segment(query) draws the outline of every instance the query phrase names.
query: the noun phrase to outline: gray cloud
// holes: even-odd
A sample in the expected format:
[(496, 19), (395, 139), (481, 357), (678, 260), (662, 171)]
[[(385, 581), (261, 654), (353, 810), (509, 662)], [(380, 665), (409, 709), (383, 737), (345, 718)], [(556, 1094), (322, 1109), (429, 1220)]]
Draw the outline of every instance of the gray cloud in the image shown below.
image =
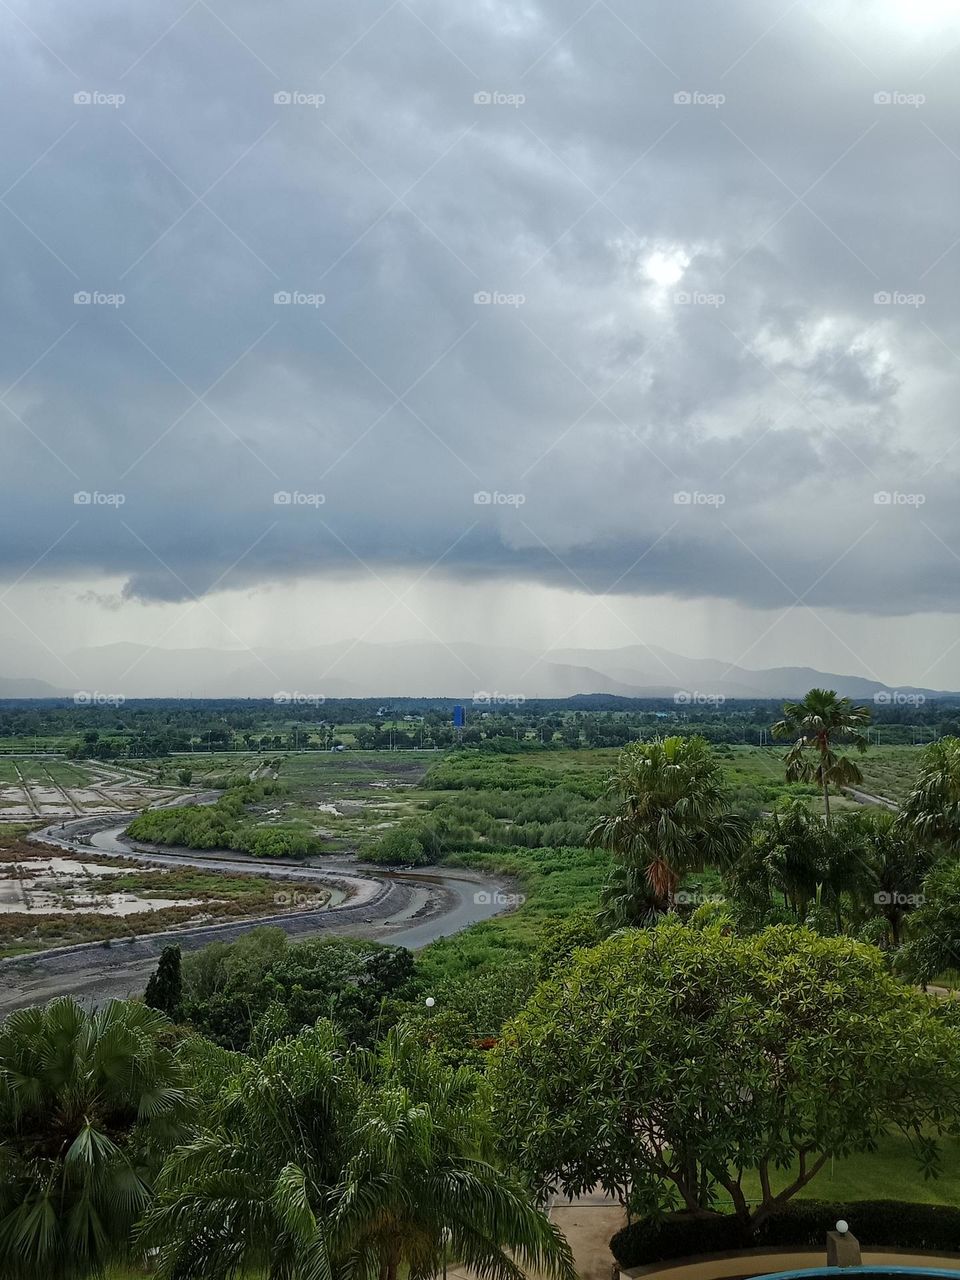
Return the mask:
[[(5, 156), (0, 311), (4, 317), (2, 562), (5, 577), (122, 575), (126, 598), (168, 600), (302, 576), (404, 567), (483, 579), (511, 578), (602, 590), (720, 597), (763, 607), (793, 600), (889, 614), (960, 606), (960, 524), (956, 504), (957, 283), (958, 87), (939, 33), (905, 25), (889, 3), (851, 23), (828, 5), (773, 10), (757, 1), (653, 6), (379, 3), (319, 11), (313, 6), (198, 5), (163, 19), (105, 3), (22, 15), (0, 106), (19, 125)], [(73, 103), (76, 92), (126, 96), (121, 106)], [(475, 503), (478, 491), (521, 496), (523, 501)], [(125, 297), (76, 305), (77, 292)], [(278, 92), (326, 101), (274, 103)], [(526, 98), (477, 104), (476, 93)], [(324, 300), (273, 302), (279, 292)], [(309, 497), (276, 504), (276, 492)]]

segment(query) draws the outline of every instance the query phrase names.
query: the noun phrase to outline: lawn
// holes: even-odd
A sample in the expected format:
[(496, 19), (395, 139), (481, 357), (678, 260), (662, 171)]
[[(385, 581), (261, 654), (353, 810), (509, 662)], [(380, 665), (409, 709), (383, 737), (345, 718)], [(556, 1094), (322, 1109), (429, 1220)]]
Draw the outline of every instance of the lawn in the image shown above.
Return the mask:
[[(800, 1194), (800, 1198), (845, 1201), (877, 1199), (891, 1199), (920, 1203), (960, 1205), (960, 1141), (953, 1139), (944, 1140), (942, 1151), (942, 1174), (937, 1178), (925, 1180), (911, 1150), (909, 1141), (902, 1134), (892, 1133), (882, 1139), (876, 1152), (853, 1155), (842, 1160), (830, 1161)], [(744, 1177), (744, 1188), (748, 1199), (759, 1200), (759, 1181), (754, 1177)], [(772, 1179), (774, 1190), (787, 1185), (796, 1172), (789, 1170), (775, 1175)]]

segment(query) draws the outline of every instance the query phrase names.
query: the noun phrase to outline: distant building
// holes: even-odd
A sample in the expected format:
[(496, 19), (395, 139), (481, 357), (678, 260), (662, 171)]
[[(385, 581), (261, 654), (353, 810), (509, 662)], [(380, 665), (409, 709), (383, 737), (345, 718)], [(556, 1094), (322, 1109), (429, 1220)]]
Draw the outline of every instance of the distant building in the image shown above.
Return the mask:
[(457, 729), (462, 729), (465, 724), (465, 710), (463, 705), (458, 704), (453, 707), (453, 727)]

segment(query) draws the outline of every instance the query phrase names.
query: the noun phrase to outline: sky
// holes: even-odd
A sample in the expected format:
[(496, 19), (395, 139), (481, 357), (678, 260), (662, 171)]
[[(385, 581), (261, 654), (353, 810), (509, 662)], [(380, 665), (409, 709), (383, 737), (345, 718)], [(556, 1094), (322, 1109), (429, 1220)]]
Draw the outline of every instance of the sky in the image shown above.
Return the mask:
[(606, 647), (646, 642), (750, 666), (805, 664), (895, 682), (960, 689), (960, 536), (958, 407), (960, 386), (960, 0), (671, 0), (638, 6), (619, 0), (358, 0), (346, 6), (182, 0), (166, 5), (9, 0), (1, 15), (5, 56), (0, 108), (9, 123), (0, 159), (0, 675), (49, 674), (52, 653), (124, 640), (162, 646), (303, 646), (350, 637)]

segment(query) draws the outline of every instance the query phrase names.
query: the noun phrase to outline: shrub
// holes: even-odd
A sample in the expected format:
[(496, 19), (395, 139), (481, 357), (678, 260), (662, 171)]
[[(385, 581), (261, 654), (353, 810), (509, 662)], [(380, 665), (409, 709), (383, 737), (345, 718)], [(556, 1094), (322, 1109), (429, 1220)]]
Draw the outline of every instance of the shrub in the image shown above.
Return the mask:
[(424, 833), (418, 826), (399, 826), (387, 832), (370, 848), (365, 852), (365, 856), (372, 862), (385, 865), (425, 865), (431, 860), (424, 846)]
[(630, 1224), (614, 1235), (609, 1246), (621, 1267), (632, 1267), (687, 1256), (751, 1248), (820, 1247), (838, 1219), (845, 1219), (861, 1245), (894, 1247), (938, 1251), (955, 1251), (960, 1240), (960, 1207), (935, 1204), (920, 1204), (886, 1200), (840, 1203), (816, 1200), (796, 1201), (769, 1215), (751, 1233), (734, 1215), (700, 1218), (679, 1214), (660, 1219), (645, 1218)]

